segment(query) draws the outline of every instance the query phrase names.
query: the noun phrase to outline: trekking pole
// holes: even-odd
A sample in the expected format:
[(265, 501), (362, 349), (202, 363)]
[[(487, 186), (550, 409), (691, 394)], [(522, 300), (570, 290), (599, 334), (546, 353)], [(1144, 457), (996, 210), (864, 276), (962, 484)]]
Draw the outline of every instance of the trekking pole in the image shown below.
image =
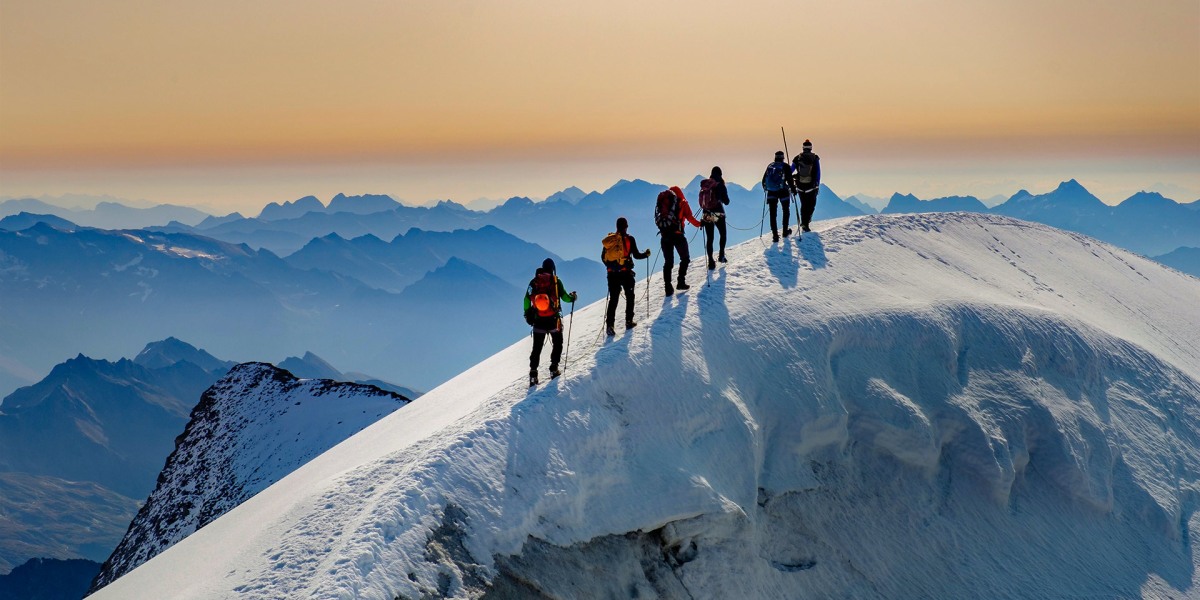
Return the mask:
[(566, 345), (564, 350), (563, 365), (563, 369), (564, 373), (568, 365), (570, 336), (573, 322), (574, 300), (571, 303), (571, 311), (569, 317), (567, 337)]
[(796, 218), (796, 226), (798, 235), (801, 235), (800, 230), (800, 224), (801, 220), (800, 213), (800, 205), (799, 194), (793, 195), (793, 205), (795, 210)]
[(647, 315), (646, 319), (648, 323), (650, 317), (649, 310), (650, 286), (651, 273), (650, 272), (650, 257), (648, 254), (645, 259), (647, 264), (647, 290), (645, 299), (644, 304), (646, 308)]
[(762, 237), (764, 233), (763, 228), (764, 229), (766, 208), (768, 203), (768, 194), (764, 186), (764, 199), (762, 211), (762, 216), (760, 219), (760, 234), (759, 238), (762, 242)]

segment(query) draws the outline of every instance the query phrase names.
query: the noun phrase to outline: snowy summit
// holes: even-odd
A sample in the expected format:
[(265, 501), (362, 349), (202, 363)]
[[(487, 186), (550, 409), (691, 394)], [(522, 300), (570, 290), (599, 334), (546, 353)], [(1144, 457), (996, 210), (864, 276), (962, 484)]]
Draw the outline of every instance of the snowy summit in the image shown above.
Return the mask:
[(690, 291), (664, 300), (660, 278), (638, 284), (638, 327), (609, 339), (601, 334), (605, 302), (575, 311), (564, 377), (527, 389), (528, 340), (522, 340), (336, 446), (102, 590), (91, 598), (275, 598), (584, 597), (749, 598), (1186, 597), (1198, 594), (1195, 538), (1200, 474), (1200, 281), (1090, 238), (999, 216), (947, 213), (864, 217), (821, 222), (817, 231), (770, 246), (755, 240), (730, 248), (728, 266), (699, 274)]

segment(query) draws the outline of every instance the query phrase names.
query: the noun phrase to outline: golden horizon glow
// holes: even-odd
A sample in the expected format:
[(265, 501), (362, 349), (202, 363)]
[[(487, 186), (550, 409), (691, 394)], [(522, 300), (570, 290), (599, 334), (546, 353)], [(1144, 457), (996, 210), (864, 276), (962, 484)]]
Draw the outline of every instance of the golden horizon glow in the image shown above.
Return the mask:
[(505, 3), (355, 0), (348, 2), (215, 0), (204, 3), (159, 3), (140, 0), (82, 3), (59, 0), (0, 0), (0, 193), (5, 173), (79, 169), (471, 160), (689, 155), (726, 149), (740, 153), (776, 147), (780, 124), (798, 141), (808, 136), (847, 159), (872, 159), (900, 149), (930, 157), (1003, 156), (1019, 143), (1020, 152), (1076, 158), (1135, 151), (1142, 157), (1200, 158), (1200, 1), (1164, 0), (1139, 4), (1110, 0), (1012, 0), (1001, 3), (924, 0), (896, 3), (879, 0), (711, 2), (512, 0)]

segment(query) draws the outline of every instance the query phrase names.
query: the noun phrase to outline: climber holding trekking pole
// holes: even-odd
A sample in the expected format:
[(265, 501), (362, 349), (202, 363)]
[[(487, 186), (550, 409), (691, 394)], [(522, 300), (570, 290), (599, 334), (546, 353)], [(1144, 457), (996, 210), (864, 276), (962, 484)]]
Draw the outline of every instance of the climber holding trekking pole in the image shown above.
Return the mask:
[(533, 347), (530, 358), (529, 386), (538, 384), (538, 367), (546, 336), (551, 335), (552, 348), (550, 359), (550, 374), (552, 379), (560, 376), (559, 362), (563, 349), (562, 311), (561, 302), (565, 301), (573, 304), (577, 298), (577, 293), (573, 291), (568, 293), (556, 275), (555, 262), (547, 257), (531, 281), (524, 299), (524, 311), (526, 322), (532, 327)]

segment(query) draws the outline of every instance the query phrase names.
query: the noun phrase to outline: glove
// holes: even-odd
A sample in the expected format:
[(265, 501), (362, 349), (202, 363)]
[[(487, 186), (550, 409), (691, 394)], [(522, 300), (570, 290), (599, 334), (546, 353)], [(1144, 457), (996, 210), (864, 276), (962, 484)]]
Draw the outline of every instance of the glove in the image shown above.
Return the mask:
[(573, 304), (576, 301), (577, 297), (577, 292), (573, 291), (570, 294), (570, 300)]

